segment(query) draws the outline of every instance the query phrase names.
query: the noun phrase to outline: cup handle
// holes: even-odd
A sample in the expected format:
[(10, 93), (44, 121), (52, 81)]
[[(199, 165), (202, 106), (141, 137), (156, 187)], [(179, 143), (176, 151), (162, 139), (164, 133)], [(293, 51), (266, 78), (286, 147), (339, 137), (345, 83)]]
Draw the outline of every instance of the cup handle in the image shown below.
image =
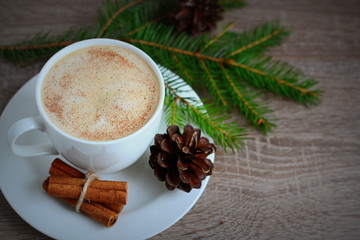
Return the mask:
[(12, 152), (17, 155), (23, 157), (32, 157), (46, 155), (58, 155), (58, 151), (50, 144), (36, 145), (22, 145), (15, 142), (19, 137), (27, 132), (34, 130), (39, 130), (43, 132), (45, 131), (44, 125), (39, 117), (29, 117), (20, 120), (14, 123), (10, 128), (8, 132), (8, 144)]

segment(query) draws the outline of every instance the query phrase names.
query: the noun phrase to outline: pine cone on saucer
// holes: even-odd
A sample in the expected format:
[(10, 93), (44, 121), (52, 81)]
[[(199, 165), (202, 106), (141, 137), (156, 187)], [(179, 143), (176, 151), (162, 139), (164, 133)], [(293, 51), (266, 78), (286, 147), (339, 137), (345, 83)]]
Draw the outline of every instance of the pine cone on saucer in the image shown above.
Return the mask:
[(165, 181), (166, 189), (173, 190), (176, 188), (180, 189), (186, 192), (190, 192), (192, 188), (200, 188), (202, 180), (204, 180), (207, 176), (212, 174), (213, 164), (207, 157), (210, 154), (215, 152), (216, 148), (214, 144), (209, 142), (207, 138), (201, 136), (201, 131), (188, 124), (184, 128), (183, 134), (181, 134), (178, 126), (171, 125), (167, 128), (167, 132), (164, 134), (157, 134), (154, 138), (154, 144), (150, 148), (151, 154), (149, 160), (149, 164), (154, 171), (154, 174), (159, 181)]
[(178, 0), (180, 8), (178, 12), (175, 15), (175, 19), (178, 24), (178, 31), (186, 31), (194, 35), (198, 34), (203, 32), (210, 31), (216, 27), (216, 21), (221, 20), (222, 18), (221, 14), (223, 11), (222, 7), (219, 5), (218, 0)]

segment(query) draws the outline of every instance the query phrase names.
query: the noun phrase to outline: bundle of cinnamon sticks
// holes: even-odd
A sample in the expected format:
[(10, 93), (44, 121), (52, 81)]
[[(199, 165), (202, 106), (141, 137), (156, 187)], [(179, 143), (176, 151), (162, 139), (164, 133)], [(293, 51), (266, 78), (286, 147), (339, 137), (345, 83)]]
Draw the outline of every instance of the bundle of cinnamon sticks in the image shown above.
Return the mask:
[[(127, 182), (98, 180), (97, 179), (91, 181), (86, 191), (83, 201), (80, 206), (80, 211), (106, 226), (107, 227), (113, 226), (117, 220), (119, 214), (126, 203), (127, 199)], [(70, 205), (75, 207), (77, 205), (79, 197), (83, 189), (85, 174), (67, 164), (57, 157), (52, 163), (49, 172), (50, 176), (44, 181), (43, 186), (44, 190), (50, 195), (61, 199)]]

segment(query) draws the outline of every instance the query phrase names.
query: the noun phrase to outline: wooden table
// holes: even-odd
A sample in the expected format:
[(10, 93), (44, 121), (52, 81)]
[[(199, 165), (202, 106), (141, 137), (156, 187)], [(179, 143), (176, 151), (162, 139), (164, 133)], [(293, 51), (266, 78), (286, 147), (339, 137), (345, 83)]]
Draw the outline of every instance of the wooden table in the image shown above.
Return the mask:
[[(266, 1), (252, 0), (245, 9), (232, 10), (225, 13), (225, 21), (235, 21), (234, 31), (243, 31), (277, 18), (292, 31), (291, 36), (280, 46), (273, 49), (271, 53), (277, 59), (289, 62), (320, 82), (319, 88), (324, 90), (321, 104), (317, 107), (307, 108), (286, 100), (270, 95), (266, 98), (269, 104), (275, 111), (278, 127), (266, 137), (252, 130), (243, 152), (236, 153), (224, 152), (221, 148), (216, 155), (216, 165), (214, 173), (204, 193), (190, 212), (174, 225), (152, 239), (356, 239), (360, 239), (360, 34), (360, 0), (303, 0), (299, 1), (279, 0)], [(40, 31), (50, 31), (56, 35), (72, 27), (81, 27), (88, 26), (93, 22), (100, 2), (96, 0), (29, 1), (23, 0), (1, 0), (0, 5), (0, 45), (14, 44), (28, 36)], [(10, 99), (31, 77), (38, 73), (46, 59), (19, 66), (0, 59), (0, 111), (2, 112)], [(35, 230), (18, 216), (1, 193), (0, 198), (0, 239), (48, 239), (48, 237)], [(243, 122), (242, 117), (234, 112), (234, 119)]]

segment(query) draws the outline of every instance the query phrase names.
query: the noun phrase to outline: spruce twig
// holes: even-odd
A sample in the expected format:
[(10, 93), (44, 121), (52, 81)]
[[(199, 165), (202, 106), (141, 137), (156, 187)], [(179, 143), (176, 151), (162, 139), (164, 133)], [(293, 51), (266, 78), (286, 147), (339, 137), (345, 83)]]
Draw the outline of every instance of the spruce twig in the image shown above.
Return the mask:
[[(142, 2), (144, 2), (144, 0), (138, 0), (134, 1), (129, 1), (126, 5), (121, 7), (116, 10), (116, 12), (109, 16), (111, 17), (107, 19), (105, 23), (101, 28), (97, 37), (100, 38), (104, 36), (105, 31), (107, 31), (109, 27), (116, 18), (118, 16), (123, 12), (125, 11), (133, 6), (140, 4)], [(113, 2), (109, 1), (108, 0), (108, 4), (110, 4)], [(110, 15), (108, 14), (104, 14), (104, 16)], [(111, 6), (110, 8), (107, 9), (111, 9)], [(106, 11), (105, 13), (107, 13)]]
[(166, 106), (167, 117), (166, 120), (169, 125), (174, 124), (183, 127), (186, 123), (190, 121), (197, 125), (211, 137), (215, 139), (221, 145), (234, 151), (240, 148), (243, 144), (243, 140), (246, 139), (246, 131), (235, 122), (225, 123), (229, 118), (229, 116), (225, 114), (220, 114), (221, 110), (213, 104), (204, 104), (198, 99), (191, 97), (183, 97), (180, 95), (184, 90), (180, 90), (186, 86), (183, 81), (176, 75), (163, 68), (163, 75), (167, 80), (165, 84), (167, 91), (167, 96), (168, 100)]
[[(321, 91), (317, 90), (310, 90), (318, 83), (313, 79), (309, 78), (299, 70), (284, 62), (274, 61), (269, 57), (265, 56), (266, 51), (271, 47), (281, 44), (289, 32), (277, 22), (270, 22), (246, 32), (238, 33), (230, 31), (233, 24), (229, 24), (219, 33), (212, 37), (206, 35), (190, 36), (184, 33), (177, 32), (175, 27), (161, 22), (174, 10), (174, 0), (106, 0), (103, 5), (94, 28), (71, 30), (59, 36), (50, 36), (50, 34), (39, 34), (14, 46), (0, 46), (0, 55), (13, 61), (23, 61), (38, 57), (48, 57), (63, 47), (77, 41), (97, 37), (107, 37), (125, 41), (137, 46), (146, 52), (157, 62), (179, 76), (184, 80), (180, 85), (172, 80), (173, 76), (166, 80), (167, 87), (165, 104), (167, 113), (166, 117), (167, 123), (183, 125), (189, 121), (193, 121), (201, 127), (221, 145), (225, 148), (236, 149), (240, 147), (245, 131), (234, 122), (228, 122), (228, 112), (236, 107), (252, 125), (264, 133), (268, 133), (275, 125), (273, 117), (267, 115), (273, 111), (257, 100), (262, 91), (270, 91), (277, 95), (292, 99), (297, 102), (306, 105), (317, 105)], [(201, 87), (207, 87), (215, 103), (201, 105), (199, 101), (182, 97), (178, 91), (183, 87), (190, 85), (194, 88)], [(244, 0), (220, 0), (221, 6), (225, 9), (245, 6)]]
[(265, 135), (269, 131), (276, 126), (272, 121), (274, 119), (268, 119), (265, 115), (273, 111), (265, 106), (259, 106), (261, 105), (253, 100), (258, 97), (260, 93), (253, 93), (247, 89), (247, 87), (240, 83), (242, 82), (235, 81), (228, 73), (225, 67), (221, 66), (221, 69), (225, 77), (224, 81), (225, 81), (228, 86), (228, 89), (231, 89), (231, 95), (234, 106), (238, 108), (240, 112), (244, 113), (246, 119), (251, 122), (253, 126), (257, 126)]
[(77, 29), (79, 30), (72, 29), (59, 36), (52, 36), (48, 33), (38, 33), (33, 37), (29, 39), (23, 41), (13, 46), (0, 46), (0, 56), (10, 60), (14, 62), (22, 62), (31, 60), (35, 58), (49, 57), (58, 51), (62, 48), (78, 41), (94, 37), (96, 33), (94, 29), (88, 28), (83, 29)]

